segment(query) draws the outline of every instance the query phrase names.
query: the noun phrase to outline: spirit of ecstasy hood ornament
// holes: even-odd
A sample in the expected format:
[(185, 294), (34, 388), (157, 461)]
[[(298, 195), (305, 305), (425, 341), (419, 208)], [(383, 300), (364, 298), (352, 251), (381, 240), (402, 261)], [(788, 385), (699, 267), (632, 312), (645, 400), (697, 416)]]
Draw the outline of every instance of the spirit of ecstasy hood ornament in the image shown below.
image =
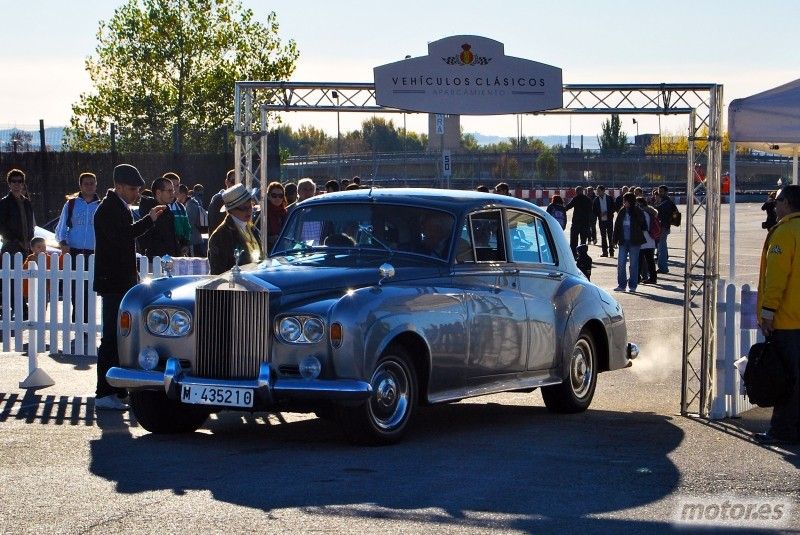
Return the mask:
[(230, 285), (231, 288), (235, 287), (235, 282), (241, 272), (240, 263), (241, 257), (244, 251), (242, 248), (236, 248), (233, 253), (235, 264), (231, 270), (231, 274)]

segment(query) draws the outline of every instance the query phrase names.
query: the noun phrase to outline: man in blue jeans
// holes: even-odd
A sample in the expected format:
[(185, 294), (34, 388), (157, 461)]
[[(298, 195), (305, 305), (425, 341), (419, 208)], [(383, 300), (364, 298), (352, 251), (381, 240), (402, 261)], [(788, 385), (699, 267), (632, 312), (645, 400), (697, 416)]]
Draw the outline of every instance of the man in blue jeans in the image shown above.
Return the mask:
[(668, 197), (668, 187), (664, 185), (658, 187), (658, 203), (656, 206), (661, 227), (661, 234), (657, 246), (657, 272), (663, 274), (669, 273), (668, 264), (668, 237), (670, 230), (672, 215), (677, 208), (674, 202)]
[[(636, 292), (639, 280), (639, 259), (640, 247), (646, 241), (644, 236), (645, 224), (644, 212), (636, 204), (636, 198), (634, 193), (628, 192), (623, 195), (622, 207), (617, 216), (613, 233), (612, 244), (618, 247), (618, 266), (617, 275), (618, 285), (613, 291), (625, 291), (627, 285), (629, 292)], [(629, 266), (629, 272), (625, 272)]]
[(775, 357), (782, 360), (789, 385), (789, 392), (784, 401), (774, 406), (769, 431), (755, 435), (755, 439), (762, 444), (795, 444), (800, 442), (800, 185), (791, 185), (783, 188), (776, 197), (776, 215), (779, 222), (770, 229), (762, 251), (759, 278), (757, 307), (760, 327), (774, 347)]

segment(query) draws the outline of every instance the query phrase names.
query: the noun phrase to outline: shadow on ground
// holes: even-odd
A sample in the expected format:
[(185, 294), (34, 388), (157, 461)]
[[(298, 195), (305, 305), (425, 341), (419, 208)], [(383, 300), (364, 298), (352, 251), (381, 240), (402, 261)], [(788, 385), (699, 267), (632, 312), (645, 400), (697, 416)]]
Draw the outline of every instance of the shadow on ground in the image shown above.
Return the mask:
[[(556, 416), (539, 407), (463, 403), (423, 409), (413, 430), (402, 444), (380, 448), (349, 447), (334, 423), (314, 418), (285, 424), (276, 416), (228, 413), (208, 422), (202, 433), (181, 436), (131, 435), (124, 414), (102, 414), (96, 419), (104, 434), (91, 443), (91, 473), (116, 483), (118, 492), (131, 493), (167, 489), (178, 495), (192, 489), (207, 490), (218, 500), (267, 511), (297, 507), (309, 514), (410, 519), (460, 527), (541, 530), (590, 522), (586, 515), (627, 509), (659, 500), (675, 490), (680, 474), (667, 455), (681, 442), (684, 433), (666, 417), (652, 414), (593, 411), (578, 415)], [(617, 531), (641, 524), (634, 521), (594, 521), (591, 526)], [(640, 525), (650, 531), (670, 526), (647, 522)]]

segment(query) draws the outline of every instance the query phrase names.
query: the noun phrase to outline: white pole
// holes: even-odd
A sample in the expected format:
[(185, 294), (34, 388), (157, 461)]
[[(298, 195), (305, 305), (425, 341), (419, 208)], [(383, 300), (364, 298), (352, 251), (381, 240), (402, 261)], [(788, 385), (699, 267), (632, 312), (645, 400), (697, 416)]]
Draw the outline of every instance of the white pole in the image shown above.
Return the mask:
[(730, 188), (729, 195), (729, 276), (728, 278), (731, 283), (735, 283), (736, 279), (736, 274), (735, 237), (736, 203), (736, 142), (731, 140), (730, 144), (729, 169), (730, 177), (729, 184)]
[[(33, 331), (38, 327), (39, 314), (44, 312), (39, 310), (38, 289), (44, 291), (44, 283), (39, 289), (37, 280), (34, 275), (37, 270), (37, 262), (30, 262), (29, 269), (24, 275), (28, 282), (29, 294), (29, 314), (28, 321), (23, 325), (28, 332), (28, 377), (19, 383), (19, 388), (39, 388), (51, 386), (55, 384), (52, 378), (38, 366), (38, 333)], [(16, 330), (17, 339), (22, 340), (22, 330)], [(22, 317), (22, 310), (17, 308), (17, 317)], [(18, 285), (17, 292), (22, 293), (22, 284)], [(44, 254), (39, 254), (39, 260), (44, 262)]]
[(794, 144), (793, 151), (793, 185), (799, 185), (798, 178), (798, 146)]

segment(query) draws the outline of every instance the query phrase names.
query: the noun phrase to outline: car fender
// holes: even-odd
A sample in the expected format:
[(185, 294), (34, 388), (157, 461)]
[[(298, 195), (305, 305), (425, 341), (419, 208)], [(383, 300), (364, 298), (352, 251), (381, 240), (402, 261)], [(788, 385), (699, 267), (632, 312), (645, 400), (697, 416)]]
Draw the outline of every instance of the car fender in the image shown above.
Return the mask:
[(560, 364), (562, 370), (571, 357), (574, 345), (584, 327), (591, 324), (598, 355), (598, 367), (601, 371), (608, 367), (606, 356), (610, 357), (611, 343), (611, 319), (604, 308), (596, 297), (595, 293), (590, 285), (578, 284), (571, 289), (578, 294), (586, 292), (591, 294), (578, 299), (576, 294), (574, 298), (572, 307), (565, 323), (563, 332), (560, 338), (561, 342), (560, 353), (561, 357)]
[[(463, 301), (450, 294), (431, 289), (420, 291), (420, 287), (386, 286), (359, 289), (349, 293), (332, 309), (331, 321), (341, 323), (350, 336), (344, 334), (342, 344), (337, 352), (357, 356), (360, 360), (354, 359), (352, 370), (348, 371), (340, 367), (337, 372), (366, 377), (371, 373), (378, 359), (397, 338), (408, 333), (418, 338), (425, 349), (424, 364), (430, 370), (432, 355), (436, 354), (437, 344), (443, 344), (442, 325), (462, 324), (467, 316)], [(342, 363), (344, 358), (337, 358), (337, 363)], [(464, 337), (465, 350), (466, 355), (466, 337)]]

